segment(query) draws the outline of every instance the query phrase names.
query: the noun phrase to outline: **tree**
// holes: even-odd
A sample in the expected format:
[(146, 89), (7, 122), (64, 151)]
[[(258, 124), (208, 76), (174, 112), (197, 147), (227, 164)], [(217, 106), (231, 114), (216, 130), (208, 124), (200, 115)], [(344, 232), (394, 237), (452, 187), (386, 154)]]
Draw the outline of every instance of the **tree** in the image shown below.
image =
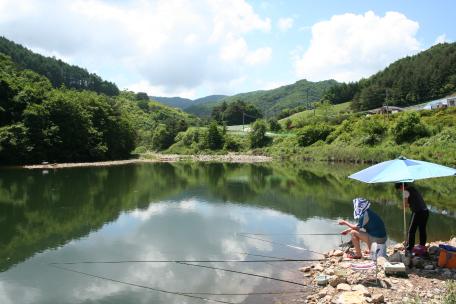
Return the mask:
[(399, 144), (408, 142), (412, 142), (420, 138), (425, 137), (431, 135), (428, 129), (421, 121), (420, 117), (417, 113), (411, 112), (413, 113), (407, 113), (400, 117), (396, 124), (393, 128), (393, 134), (395, 141)]
[(266, 137), (267, 125), (265, 121), (261, 119), (257, 120), (253, 123), (252, 128), (249, 134), (250, 147), (253, 148), (259, 148), (265, 146), (268, 142), (268, 138)]
[(281, 130), (281, 126), (278, 122), (277, 119), (273, 118), (272, 118), (268, 120), (269, 130), (273, 132), (279, 132)]
[(162, 124), (159, 124), (157, 128), (155, 129), (153, 134), (152, 141), (153, 148), (157, 150), (158, 151), (164, 150), (172, 145), (174, 140), (174, 136), (173, 135), (169, 130), (166, 125)]
[(223, 146), (224, 140), (222, 135), (218, 129), (217, 123), (214, 121), (212, 121), (209, 126), (206, 137), (206, 145), (209, 149), (214, 150), (218, 150), (222, 148)]

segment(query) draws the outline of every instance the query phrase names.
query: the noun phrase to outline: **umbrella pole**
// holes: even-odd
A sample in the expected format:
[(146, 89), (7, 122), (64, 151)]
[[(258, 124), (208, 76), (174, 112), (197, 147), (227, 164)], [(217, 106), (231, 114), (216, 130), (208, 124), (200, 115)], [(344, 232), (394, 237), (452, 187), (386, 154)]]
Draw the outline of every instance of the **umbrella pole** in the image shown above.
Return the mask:
[(406, 213), (405, 208), (406, 210), (405, 197), (405, 184), (403, 181), (402, 186), (402, 192), (403, 210), (403, 215), (404, 233), (404, 245), (407, 241), (407, 236), (406, 219)]

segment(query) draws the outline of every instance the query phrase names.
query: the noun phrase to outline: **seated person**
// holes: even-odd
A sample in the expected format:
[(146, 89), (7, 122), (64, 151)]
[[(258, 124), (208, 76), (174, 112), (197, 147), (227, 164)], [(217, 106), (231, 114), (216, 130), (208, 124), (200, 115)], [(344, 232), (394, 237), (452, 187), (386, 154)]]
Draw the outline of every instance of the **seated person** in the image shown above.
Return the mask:
[[(370, 209), (370, 202), (363, 198), (356, 198), (353, 200), (354, 208), (354, 218), (359, 221), (356, 225), (343, 220), (339, 220), (339, 225), (347, 225), (349, 228), (341, 232), (342, 236), (350, 233), (355, 250), (355, 254), (352, 254), (348, 257), (358, 259), (362, 257), (360, 245), (360, 241), (367, 243), (369, 250), (373, 242), (379, 244), (385, 244), (387, 237), (385, 226), (380, 216)], [(360, 231), (363, 228), (367, 232)]]

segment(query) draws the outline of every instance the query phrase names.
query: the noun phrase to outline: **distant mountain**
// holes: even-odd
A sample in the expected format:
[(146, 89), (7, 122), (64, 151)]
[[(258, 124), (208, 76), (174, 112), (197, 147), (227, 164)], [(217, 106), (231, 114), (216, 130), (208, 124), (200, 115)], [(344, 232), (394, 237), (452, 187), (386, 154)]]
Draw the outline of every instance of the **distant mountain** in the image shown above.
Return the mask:
[(193, 100), (192, 105), (196, 105), (200, 104), (216, 102), (224, 98), (229, 97), (226, 95), (210, 95), (208, 96)]
[(89, 73), (86, 69), (71, 65), (53, 57), (46, 57), (39, 54), (35, 53), (19, 44), (0, 36), (0, 52), (10, 57), (17, 66), (22, 69), (28, 69), (46, 77), (51, 81), (53, 87), (57, 88), (64, 85), (68, 88), (73, 88), (79, 90), (88, 90), (105, 94), (111, 96), (119, 95), (119, 89), (114, 83), (104, 80), (99, 76), (93, 73)]
[(150, 96), (149, 98), (154, 101), (176, 108), (184, 109), (190, 106), (192, 101), (193, 100), (185, 98), (177, 97), (166, 97)]
[(193, 100), (185, 98), (177, 97), (165, 97), (151, 96), (150, 99), (175, 108), (185, 109), (192, 106), (197, 105), (204, 103), (208, 103), (208, 104), (219, 101), (219, 100), (224, 98), (228, 96), (225, 95), (210, 95), (208, 96)]
[(312, 82), (305, 80), (300, 80), (293, 84), (284, 86), (270, 90), (263, 90), (243, 93), (228, 97), (223, 98), (215, 102), (205, 103), (197, 105), (193, 105), (185, 109), (186, 112), (200, 116), (210, 116), (213, 108), (222, 102), (232, 102), (238, 100), (253, 104), (262, 111), (263, 115), (268, 116), (276, 115), (285, 109), (294, 108), (298, 106), (312, 103), (319, 100), (325, 93), (330, 88), (338, 84), (338, 82), (334, 80), (328, 80), (317, 82)]

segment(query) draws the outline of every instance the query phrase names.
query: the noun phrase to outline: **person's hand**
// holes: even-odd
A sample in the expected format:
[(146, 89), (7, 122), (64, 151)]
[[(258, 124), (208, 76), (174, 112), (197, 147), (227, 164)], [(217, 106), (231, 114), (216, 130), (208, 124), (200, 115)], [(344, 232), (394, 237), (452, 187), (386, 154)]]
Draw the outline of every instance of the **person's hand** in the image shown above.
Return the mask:
[(338, 224), (341, 225), (345, 225), (346, 223), (346, 221), (344, 220), (339, 220)]
[(348, 229), (343, 231), (339, 234), (343, 235), (347, 235), (350, 230)]

